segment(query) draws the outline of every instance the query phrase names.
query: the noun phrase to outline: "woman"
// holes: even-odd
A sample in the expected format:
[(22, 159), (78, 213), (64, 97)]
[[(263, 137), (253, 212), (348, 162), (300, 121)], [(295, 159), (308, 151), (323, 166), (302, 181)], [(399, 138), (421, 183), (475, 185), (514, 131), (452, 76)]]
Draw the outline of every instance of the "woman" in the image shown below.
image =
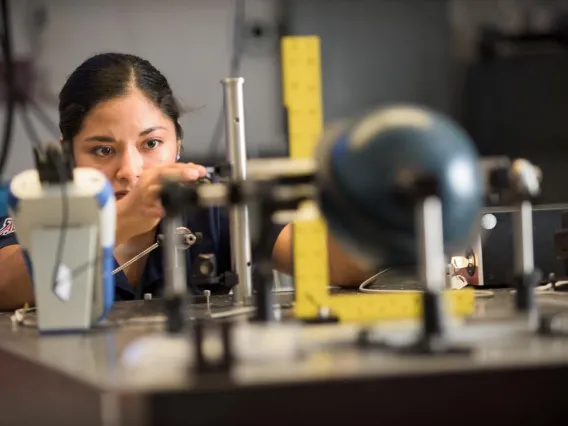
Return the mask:
[[(77, 167), (92, 167), (101, 171), (112, 183), (117, 201), (117, 216), (115, 256), (115, 267), (121, 265), (154, 243), (164, 215), (159, 199), (160, 182), (164, 176), (173, 175), (184, 181), (195, 181), (206, 174), (205, 167), (191, 163), (177, 163), (182, 146), (183, 133), (179, 121), (180, 111), (166, 78), (147, 61), (133, 55), (113, 53), (94, 55), (78, 67), (68, 79), (59, 96), (59, 112), (62, 143), (69, 144)], [(0, 309), (15, 309), (26, 303), (33, 303), (33, 291), (25, 260), (12, 227), (4, 226), (0, 233)], [(200, 253), (215, 253), (220, 273), (230, 270), (230, 249), (227, 217), (222, 209), (209, 209), (185, 223), (190, 230), (203, 233), (203, 241), (185, 252), (188, 269)], [(146, 293), (159, 294), (163, 285), (162, 253), (159, 248), (129, 266), (115, 276), (117, 300), (129, 300), (140, 297)], [(330, 241), (331, 278), (334, 283), (353, 284), (365, 277), (366, 271), (350, 258), (334, 243)], [(287, 225), (283, 230), (275, 227), (273, 256), (276, 268), (289, 274), (292, 265), (290, 229)], [(11, 218), (0, 218), (0, 223), (11, 224)]]

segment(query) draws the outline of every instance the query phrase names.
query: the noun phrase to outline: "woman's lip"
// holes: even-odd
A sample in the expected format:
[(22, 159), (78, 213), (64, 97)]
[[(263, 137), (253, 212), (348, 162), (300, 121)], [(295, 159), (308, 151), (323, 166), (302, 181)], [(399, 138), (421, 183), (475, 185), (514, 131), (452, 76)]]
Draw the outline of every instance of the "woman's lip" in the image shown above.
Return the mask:
[(120, 199), (124, 197), (127, 193), (128, 192), (116, 192), (115, 194), (115, 198), (118, 199)]

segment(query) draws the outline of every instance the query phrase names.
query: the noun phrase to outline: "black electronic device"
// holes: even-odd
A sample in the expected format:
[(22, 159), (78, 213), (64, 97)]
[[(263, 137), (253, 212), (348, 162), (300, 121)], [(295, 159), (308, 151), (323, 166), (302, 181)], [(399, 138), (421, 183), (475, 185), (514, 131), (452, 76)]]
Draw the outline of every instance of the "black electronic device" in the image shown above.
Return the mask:
[[(512, 209), (486, 212), (495, 218), (493, 229), (484, 230), (482, 245), (483, 286), (493, 287), (512, 286), (514, 281), (514, 270), (510, 267), (513, 263), (513, 236), (514, 230)], [(542, 282), (547, 281), (550, 274), (554, 274), (558, 277), (567, 275), (563, 262), (559, 257), (555, 248), (555, 233), (562, 228), (562, 215), (564, 210), (559, 206), (554, 208), (534, 208), (533, 215), (534, 257), (535, 267), (542, 272)]]

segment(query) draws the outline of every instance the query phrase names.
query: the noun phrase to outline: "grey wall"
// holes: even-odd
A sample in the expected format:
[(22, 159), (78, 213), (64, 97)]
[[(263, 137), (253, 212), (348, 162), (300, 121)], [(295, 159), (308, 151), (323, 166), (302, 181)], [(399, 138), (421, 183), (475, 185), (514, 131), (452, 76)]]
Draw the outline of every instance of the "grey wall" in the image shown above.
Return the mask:
[[(481, 26), (487, 22), (498, 23), (502, 28), (515, 29), (522, 23), (523, 10), (530, 9), (534, 27), (546, 25), (552, 10), (568, 6), (564, 0), (246, 0), (247, 21), (260, 20), (275, 28), (280, 21), (281, 6), (285, 8), (287, 29), (296, 34), (320, 34), (323, 42), (323, 72), (326, 119), (349, 115), (383, 102), (419, 102), (458, 116), (464, 66), (474, 59), (473, 48)], [(199, 157), (206, 152), (221, 106), (222, 99), (219, 79), (227, 76), (232, 46), (234, 0), (12, 0), (15, 51), (19, 59), (33, 59), (41, 81), (35, 96), (56, 122), (56, 96), (69, 73), (83, 60), (93, 53), (110, 50), (136, 53), (154, 62), (168, 77), (177, 95), (185, 106), (199, 109), (181, 119), (186, 131), (186, 155)], [(276, 42), (262, 47), (246, 45), (241, 74), (246, 78), (245, 89), (246, 124), (250, 155), (260, 151), (285, 152), (284, 124), (280, 93), (280, 57)], [(32, 165), (29, 139), (17, 120), (12, 152), (5, 178)], [(42, 4), (47, 10), (47, 20), (42, 32), (34, 31), (30, 18)], [(56, 136), (39, 126), (40, 138), (47, 140)]]
[(568, 57), (566, 50), (553, 43), (523, 46), (524, 55), (514, 55), (510, 53), (519, 50), (500, 46), (501, 57), (486, 61), (479, 61), (474, 48), (478, 37), (480, 24), (489, 24), (506, 32), (545, 31), (550, 29), (561, 12), (568, 13), (568, 2), (555, 0), (543, 1), (530, 0), (493, 2), (480, 1), (477, 7), (472, 7), (472, 1), (454, 0), (450, 11), (453, 30), (454, 52), (460, 68), (459, 76), (461, 81), (456, 81), (456, 95), (460, 97), (464, 122), (483, 155), (505, 155), (526, 158), (540, 166), (543, 171), (542, 193), (538, 202), (543, 204), (568, 202), (563, 173), (568, 156), (568, 130), (565, 117), (568, 110)]
[(332, 119), (351, 114), (384, 102), (411, 102), (424, 104), (445, 112), (451, 111), (452, 97), (452, 80), (451, 35), (447, 15), (446, 1), (336, 0), (319, 1), (303, 0), (291, 0), (286, 2), (287, 29), (293, 34), (317, 34), (321, 36), (322, 48), (323, 87), (326, 119)]
[[(232, 50), (234, 0), (42, 0), (12, 0), (12, 21), (16, 57), (23, 59), (33, 59), (42, 82), (35, 95), (53, 120), (57, 119), (57, 94), (71, 71), (90, 55), (104, 51), (121, 51), (141, 55), (155, 64), (168, 78), (177, 96), (185, 107), (200, 109), (183, 117), (182, 122), (187, 136), (184, 144), (188, 155), (199, 155), (207, 151), (222, 103), (220, 79), (228, 76), (230, 58)], [(277, 49), (250, 49), (245, 49), (241, 74), (245, 79), (245, 105), (249, 146), (252, 154), (267, 147), (284, 150), (282, 139), (283, 121), (280, 95), (279, 56)], [(16, 124), (11, 158), (3, 177), (10, 177), (21, 170), (32, 166), (30, 143), (18, 119)], [(246, 20), (260, 19), (276, 26), (279, 12), (279, 2), (270, 0), (246, 0)], [(47, 9), (46, 27), (38, 34), (29, 23), (32, 12), (43, 5)], [(54, 135), (42, 127), (37, 127), (43, 140), (53, 139)]]
[(290, 0), (285, 2), (285, 13), (288, 30), (294, 34), (319, 34), (322, 39), (324, 97), (326, 118), (330, 119), (353, 114), (363, 109), (385, 102), (413, 102), (427, 105), (460, 119), (465, 69), (476, 57), (475, 45), (483, 26), (490, 24), (505, 31), (516, 31), (524, 27), (540, 30), (549, 28), (558, 11), (568, 11), (568, 2), (563, 0), (311, 0)]

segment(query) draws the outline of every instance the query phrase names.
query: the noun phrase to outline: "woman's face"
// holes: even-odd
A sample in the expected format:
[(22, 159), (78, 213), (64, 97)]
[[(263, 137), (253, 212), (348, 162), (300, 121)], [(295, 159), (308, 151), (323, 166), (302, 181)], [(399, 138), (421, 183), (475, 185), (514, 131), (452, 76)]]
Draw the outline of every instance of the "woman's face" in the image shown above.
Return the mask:
[(73, 147), (77, 167), (92, 167), (102, 171), (112, 184), (118, 200), (135, 186), (142, 172), (155, 166), (174, 163), (179, 152), (180, 143), (177, 139), (174, 124), (171, 119), (164, 114), (137, 89), (124, 96), (100, 103), (88, 113), (83, 122), (81, 130), (73, 140)]

